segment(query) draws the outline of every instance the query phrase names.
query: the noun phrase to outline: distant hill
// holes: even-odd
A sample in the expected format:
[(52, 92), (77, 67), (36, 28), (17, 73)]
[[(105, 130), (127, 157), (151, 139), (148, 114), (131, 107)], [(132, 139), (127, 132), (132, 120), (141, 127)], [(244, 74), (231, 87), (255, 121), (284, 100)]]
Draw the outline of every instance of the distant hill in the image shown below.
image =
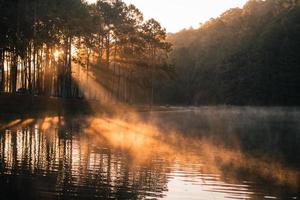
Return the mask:
[(178, 104), (223, 104), (246, 105), (300, 105), (300, 5), (300, 0), (250, 0), (242, 9), (234, 8), (227, 11), (218, 18), (212, 19), (197, 29), (184, 30), (175, 34), (169, 34), (168, 39), (173, 45), (173, 50), (169, 59), (174, 63), (177, 73), (176, 78), (163, 85), (157, 82), (158, 95), (156, 101)]

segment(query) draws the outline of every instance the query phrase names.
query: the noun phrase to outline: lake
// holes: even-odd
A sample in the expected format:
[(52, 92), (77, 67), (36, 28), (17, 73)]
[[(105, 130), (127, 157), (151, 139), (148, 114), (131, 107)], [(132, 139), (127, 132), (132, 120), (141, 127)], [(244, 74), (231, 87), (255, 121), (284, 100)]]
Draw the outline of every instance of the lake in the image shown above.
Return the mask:
[(166, 112), (141, 113), (137, 114), (126, 113), (119, 116), (79, 117), (74, 118), (59, 116), (53, 116), (34, 118), (13, 119), (0, 124), (0, 199), (6, 200), (73, 199), (191, 199), (199, 200), (234, 199), (300, 199), (300, 108), (206, 107), (199, 108), (181, 108)]

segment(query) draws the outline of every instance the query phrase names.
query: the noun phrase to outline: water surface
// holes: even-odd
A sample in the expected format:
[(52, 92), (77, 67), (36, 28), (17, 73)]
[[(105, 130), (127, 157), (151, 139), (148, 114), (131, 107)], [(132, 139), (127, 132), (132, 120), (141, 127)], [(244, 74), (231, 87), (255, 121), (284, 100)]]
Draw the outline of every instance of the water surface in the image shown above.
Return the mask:
[(13, 199), (122, 199), (201, 199), (205, 200), (226, 199), (299, 199), (300, 139), (300, 110), (296, 108), (249, 108), (204, 107), (168, 112), (158, 112), (150, 114), (130, 115), (119, 117), (86, 117), (70, 118), (54, 116), (36, 119), (17, 119), (1, 124), (0, 133), (0, 199), (8, 200)]

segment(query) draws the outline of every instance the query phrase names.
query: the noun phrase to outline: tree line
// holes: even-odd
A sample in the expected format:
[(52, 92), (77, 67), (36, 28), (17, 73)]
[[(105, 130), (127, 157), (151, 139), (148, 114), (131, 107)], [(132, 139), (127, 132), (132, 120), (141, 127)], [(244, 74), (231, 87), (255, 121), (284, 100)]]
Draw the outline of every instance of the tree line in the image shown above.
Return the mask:
[(249, 0), (243, 8), (234, 8), (227, 11), (217, 18), (210, 20), (197, 29), (188, 29), (168, 36), (168, 41), (174, 45), (169, 59), (175, 64), (176, 72), (176, 79), (164, 82), (157, 82), (156, 86), (159, 92), (156, 98), (156, 102), (179, 104), (205, 105), (212, 104), (255, 105), (300, 105), (300, 99), (300, 29), (300, 1), (296, 0)]
[(90, 98), (97, 96), (102, 99), (121, 101), (131, 103), (138, 101), (148, 101), (153, 102), (154, 90), (154, 82), (159, 79), (168, 76), (173, 72), (173, 68), (167, 63), (167, 55), (171, 48), (170, 43), (166, 42), (166, 31), (156, 20), (152, 19), (145, 21), (141, 12), (133, 5), (128, 5), (120, 0), (99, 0), (92, 5), (80, 0), (0, 0), (0, 91), (9, 93), (24, 92), (35, 95), (55, 96), (69, 98), (85, 97)]

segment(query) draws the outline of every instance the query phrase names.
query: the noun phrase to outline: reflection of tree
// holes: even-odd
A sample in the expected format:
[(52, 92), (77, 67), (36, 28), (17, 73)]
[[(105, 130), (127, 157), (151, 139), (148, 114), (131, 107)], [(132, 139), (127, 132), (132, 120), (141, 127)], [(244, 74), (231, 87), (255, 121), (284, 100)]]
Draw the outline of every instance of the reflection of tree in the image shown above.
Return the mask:
[[(167, 181), (165, 173), (162, 167), (163, 163), (150, 159), (148, 166), (131, 166), (130, 158), (125, 151), (110, 148), (109, 146), (92, 146), (88, 138), (82, 138), (66, 129), (69, 125), (60, 128), (41, 131), (33, 126), (28, 128), (21, 128), (17, 130), (9, 131), (0, 134), (0, 154), (1, 162), (0, 167), (2, 176), (9, 174), (6, 178), (17, 177), (11, 182), (18, 181), (23, 184), (25, 179), (29, 189), (24, 195), (30, 199), (39, 198), (54, 198), (59, 197), (63, 199), (86, 199), (94, 197), (107, 199), (111, 198), (124, 199), (140, 199), (147, 196), (158, 197), (165, 191)], [(12, 195), (21, 188), (18, 187), (9, 189), (6, 195)], [(62, 132), (70, 134), (63, 137)], [(29, 191), (34, 193), (35, 194), (29, 195)], [(5, 182), (0, 185), (7, 185)]]
[[(31, 121), (30, 125), (20, 120), (14, 121), (5, 126), (10, 131), (0, 131), (0, 171), (1, 181), (0, 188), (6, 191), (6, 197), (24, 190), (20, 187), (25, 184), (28, 192), (24, 192), (25, 196), (32, 200), (31, 195), (40, 199), (49, 198), (56, 198), (69, 199), (97, 197), (101, 199), (128, 199), (159, 198), (164, 196), (169, 188), (167, 184), (173, 172), (182, 171), (186, 179), (202, 183), (204, 192), (215, 192), (231, 194), (234, 189), (238, 195), (246, 191), (253, 193), (253, 199), (260, 199), (255, 197), (257, 191), (273, 191), (277, 196), (282, 198), (295, 193), (294, 186), (298, 187), (296, 181), (298, 172), (282, 165), (275, 159), (266, 157), (267, 161), (260, 158), (273, 153), (282, 155), (289, 159), (290, 152), (283, 148), (292, 149), (300, 142), (296, 140), (298, 128), (297, 115), (286, 115), (284, 111), (268, 111), (264, 109), (239, 110), (239, 108), (227, 109), (220, 108), (212, 109), (203, 108), (200, 112), (180, 112), (167, 115), (159, 113), (154, 115), (166, 130), (153, 128), (153, 125), (146, 125), (142, 122), (134, 122), (112, 118), (75, 119), (49, 118)], [(178, 124), (184, 134), (170, 133), (170, 127), (177, 130)], [(245, 180), (256, 183), (249, 188), (247, 184), (240, 184)], [(256, 185), (262, 182), (266, 186)], [(14, 183), (20, 186), (13, 187)], [(288, 119), (288, 124), (283, 121)]]

